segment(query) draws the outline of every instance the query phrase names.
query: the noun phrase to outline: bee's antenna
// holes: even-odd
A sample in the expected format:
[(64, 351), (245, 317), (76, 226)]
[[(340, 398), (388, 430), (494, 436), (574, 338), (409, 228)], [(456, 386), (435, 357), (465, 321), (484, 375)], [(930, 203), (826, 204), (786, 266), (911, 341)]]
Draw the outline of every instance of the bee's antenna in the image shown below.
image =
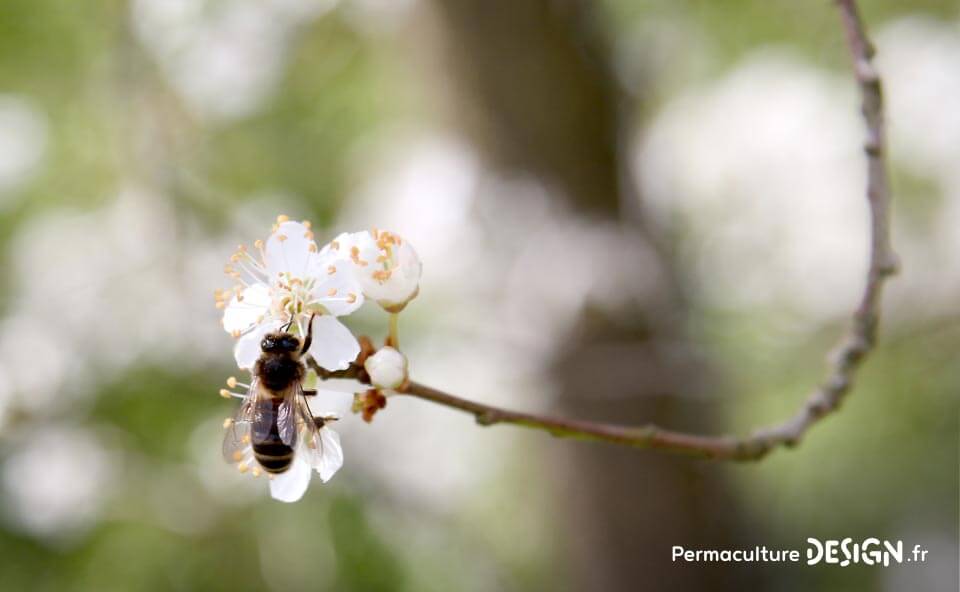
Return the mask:
[(317, 313), (313, 313), (310, 318), (308, 322), (308, 330), (301, 349), (301, 354), (309, 350), (312, 342), (312, 324), (315, 317)]
[(281, 327), (281, 331), (287, 334), (292, 326), (294, 319), (292, 315), (291, 318), (289, 322)]

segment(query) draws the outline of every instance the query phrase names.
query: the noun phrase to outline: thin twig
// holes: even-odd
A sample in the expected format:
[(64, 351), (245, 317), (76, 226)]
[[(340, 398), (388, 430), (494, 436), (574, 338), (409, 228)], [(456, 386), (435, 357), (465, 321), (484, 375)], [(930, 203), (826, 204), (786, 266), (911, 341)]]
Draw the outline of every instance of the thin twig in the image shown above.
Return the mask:
[[(867, 194), (871, 219), (870, 232), (870, 256), (864, 293), (847, 329), (829, 357), (826, 375), (820, 384), (807, 398), (797, 413), (781, 423), (758, 430), (748, 437), (695, 435), (667, 430), (654, 425), (626, 426), (545, 416), (508, 410), (471, 401), (412, 381), (402, 394), (423, 399), (472, 414), (480, 425), (510, 424), (548, 431), (554, 436), (607, 442), (636, 447), (684, 453), (709, 458), (733, 460), (757, 460), (775, 448), (795, 446), (816, 422), (837, 409), (852, 386), (856, 372), (866, 356), (875, 346), (882, 289), (886, 279), (897, 271), (897, 259), (890, 245), (889, 216), (890, 193), (885, 159), (886, 147), (881, 82), (872, 62), (874, 50), (866, 34), (854, 0), (837, 0), (862, 100), (862, 113), (866, 124)], [(324, 371), (310, 361), (320, 377), (346, 376), (364, 378), (361, 368), (355, 367), (335, 374)]]

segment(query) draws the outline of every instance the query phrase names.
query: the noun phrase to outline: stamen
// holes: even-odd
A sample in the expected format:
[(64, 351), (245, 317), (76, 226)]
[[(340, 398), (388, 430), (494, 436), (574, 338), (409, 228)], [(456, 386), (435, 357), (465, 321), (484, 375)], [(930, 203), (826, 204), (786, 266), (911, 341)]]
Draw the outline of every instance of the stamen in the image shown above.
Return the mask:
[(242, 460), (243, 460), (244, 456), (243, 452), (238, 450), (234, 452), (232, 456), (234, 460), (238, 462)]
[(346, 299), (348, 303), (352, 304), (356, 302), (357, 300), (357, 295), (353, 293), (348, 293), (347, 299)]
[(231, 376), (227, 378), (226, 383), (229, 388), (236, 388), (237, 384), (237, 379), (233, 376)]
[(339, 242), (335, 240), (334, 240), (329, 243), (331, 249), (335, 250), (339, 250), (340, 246)]
[(242, 474), (247, 472), (249, 469), (248, 465), (245, 463), (239, 463), (237, 467), (239, 472)]
[(312, 228), (312, 223), (308, 220), (304, 220), (301, 222), (304, 227), (308, 229), (308, 230)]
[(282, 215), (277, 215), (276, 222), (279, 224), (289, 221), (289, 216), (280, 214)]
[(230, 428), (233, 424), (234, 422), (232, 418), (226, 418), (223, 422), (223, 428), (226, 429)]
[(278, 236), (277, 234), (277, 240), (281, 242), (283, 242), (287, 240), (288, 238), (287, 236), (283, 234), (279, 234)]
[(251, 472), (252, 476), (256, 478), (260, 476), (262, 472), (260, 468), (255, 466), (252, 470)]
[(327, 291), (327, 295), (333, 297), (331, 296), (335, 296), (337, 293), (337, 289), (335, 288), (331, 288)]
[(333, 265), (329, 265), (327, 269), (327, 271), (328, 275), (332, 275), (336, 273), (336, 267)]

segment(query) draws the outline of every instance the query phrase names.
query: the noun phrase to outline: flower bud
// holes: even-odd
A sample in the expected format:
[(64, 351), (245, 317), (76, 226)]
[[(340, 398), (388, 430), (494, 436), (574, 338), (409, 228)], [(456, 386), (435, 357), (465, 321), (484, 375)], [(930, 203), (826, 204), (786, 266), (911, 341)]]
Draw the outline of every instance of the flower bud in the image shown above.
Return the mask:
[(407, 361), (404, 355), (394, 348), (388, 346), (382, 348), (365, 360), (364, 367), (369, 375), (372, 384), (379, 389), (396, 389), (403, 385), (407, 378)]

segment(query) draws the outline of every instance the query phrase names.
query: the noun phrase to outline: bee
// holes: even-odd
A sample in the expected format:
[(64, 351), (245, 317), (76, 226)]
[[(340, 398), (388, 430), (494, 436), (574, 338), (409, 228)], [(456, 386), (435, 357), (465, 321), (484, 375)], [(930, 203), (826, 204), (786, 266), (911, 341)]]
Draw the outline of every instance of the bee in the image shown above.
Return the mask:
[[(285, 472), (291, 467), (295, 454), (301, 451), (309, 456), (308, 463), (314, 465), (322, 453), (322, 443), (318, 431), (323, 425), (323, 418), (314, 418), (306, 398), (316, 391), (304, 391), (302, 383), (306, 370), (301, 358), (311, 347), (313, 318), (311, 317), (307, 334), (302, 343), (298, 337), (288, 332), (289, 324), (282, 330), (265, 335), (261, 342), (261, 354), (253, 369), (253, 378), (247, 394), (228, 426), (223, 443), (224, 459), (230, 463), (238, 463), (241, 471), (249, 470), (252, 458), (262, 470), (271, 476)], [(254, 475), (258, 474), (257, 467), (253, 467)]]

